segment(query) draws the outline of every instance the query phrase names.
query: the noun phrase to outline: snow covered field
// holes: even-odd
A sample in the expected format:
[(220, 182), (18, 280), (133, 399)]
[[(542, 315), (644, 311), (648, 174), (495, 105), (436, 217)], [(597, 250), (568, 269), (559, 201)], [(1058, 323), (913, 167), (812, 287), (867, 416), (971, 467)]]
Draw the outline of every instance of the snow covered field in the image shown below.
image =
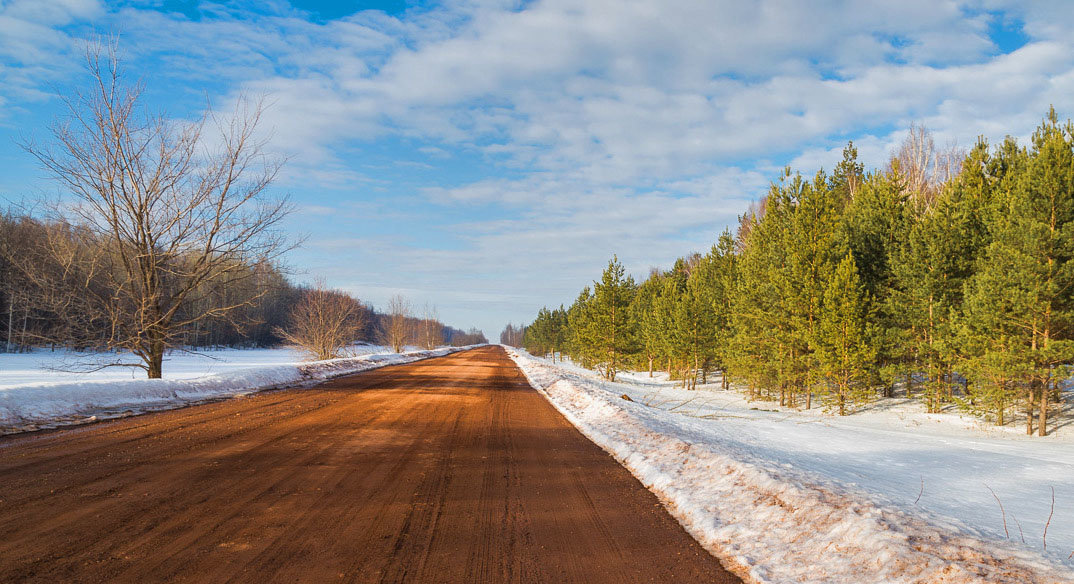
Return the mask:
[(303, 353), (293, 349), (229, 349), (170, 353), (164, 362), (164, 379), (149, 380), (142, 369), (110, 368), (90, 373), (73, 373), (55, 370), (86, 356), (64, 352), (39, 351), (22, 354), (0, 354), (0, 434), (52, 427), (176, 407), (192, 403), (241, 395), (261, 390), (310, 384), (336, 376), (455, 352), (460, 348), (443, 348), (431, 351), (411, 350), (401, 354), (391, 353), (387, 347), (361, 345), (351, 347), (347, 358), (314, 362), (304, 361)]
[(616, 384), (600, 380), (595, 373), (569, 365), (555, 364), (509, 348), (509, 353), (534, 385), (584, 433), (615, 456), (666, 503), (670, 510), (702, 544), (758, 582), (892, 583), (897, 582), (1074, 582), (1074, 434), (1069, 427), (1043, 439), (985, 427), (968, 417), (923, 414), (916, 404), (902, 403), (841, 418), (814, 412), (779, 411), (765, 402), (747, 403), (738, 392), (719, 390), (715, 383), (688, 392), (661, 378), (648, 379), (647, 374), (624, 374)]

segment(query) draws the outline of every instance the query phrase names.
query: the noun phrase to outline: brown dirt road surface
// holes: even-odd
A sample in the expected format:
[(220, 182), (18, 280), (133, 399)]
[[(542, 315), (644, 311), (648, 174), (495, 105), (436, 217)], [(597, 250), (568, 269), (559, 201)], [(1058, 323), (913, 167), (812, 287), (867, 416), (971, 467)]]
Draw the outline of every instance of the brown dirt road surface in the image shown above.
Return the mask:
[(606, 453), (587, 440), (539, 395), (498, 347), (487, 347), (453, 355), (366, 372), (307, 389), (279, 391), (70, 429), (0, 437), (0, 582), (611, 582), (737, 582), (669, 516), (655, 497)]

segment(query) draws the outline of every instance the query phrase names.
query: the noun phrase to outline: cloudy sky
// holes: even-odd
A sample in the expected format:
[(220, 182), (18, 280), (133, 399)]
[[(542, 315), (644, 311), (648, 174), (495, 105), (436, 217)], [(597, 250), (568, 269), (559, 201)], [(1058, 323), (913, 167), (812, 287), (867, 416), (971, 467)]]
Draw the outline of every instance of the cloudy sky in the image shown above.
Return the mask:
[(971, 146), (977, 137), (1028, 136), (1052, 103), (1064, 118), (1074, 115), (1074, 10), (1065, 2), (905, 0), (892, 1), (596, 0), (447, 0), (433, 3), (293, 0), (217, 3), (174, 0), (0, 0), (0, 204), (25, 203), (57, 192), (16, 141), (37, 136), (58, 111), (56, 96), (86, 82), (80, 63), (81, 42), (98, 34), (118, 34), (129, 75), (146, 83), (146, 105), (180, 118), (197, 116), (208, 101), (225, 112), (240, 93), (267, 96), (272, 105), (261, 127), (271, 131), (270, 149), (290, 159), (274, 190), (292, 197), (298, 208), (287, 227), (306, 243), (286, 259), (300, 281), (319, 277), (381, 307), (394, 292), (437, 307), (443, 320), (457, 327), (479, 326), (493, 339), (505, 323), (528, 321), (540, 306), (569, 303), (615, 253), (636, 276), (692, 251), (704, 251), (787, 164), (807, 174), (833, 166), (847, 140), (855, 141), (867, 166), (881, 166), (912, 122), (932, 129), (938, 145)]

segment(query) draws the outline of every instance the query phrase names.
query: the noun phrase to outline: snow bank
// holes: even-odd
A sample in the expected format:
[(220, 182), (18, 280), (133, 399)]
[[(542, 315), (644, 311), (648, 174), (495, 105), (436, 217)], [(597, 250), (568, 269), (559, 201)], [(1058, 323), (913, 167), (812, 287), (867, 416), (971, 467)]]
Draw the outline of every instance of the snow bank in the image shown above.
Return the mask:
[(322, 361), (257, 366), (186, 379), (97, 380), (87, 381), (50, 381), (25, 385), (0, 387), (0, 434), (52, 427), (178, 407), (193, 403), (243, 395), (258, 391), (288, 387), (310, 385), (335, 377), (389, 365), (399, 364), (452, 353), (466, 348), (442, 348), (437, 350), (373, 354)]
[[(824, 461), (806, 446), (801, 457), (770, 457), (761, 435), (743, 441), (728, 433), (743, 429), (756, 420), (738, 420), (732, 431), (721, 427), (728, 420), (695, 418), (644, 404), (643, 394), (650, 389), (627, 383), (606, 383), (513, 349), (507, 351), (537, 389), (589, 438), (613, 455), (661, 499), (672, 513), (698, 541), (746, 579), (758, 582), (893, 583), (1031, 583), (1074, 582), (1074, 575), (1064, 567), (1052, 544), (1050, 556), (992, 538), (956, 519), (893, 501), (859, 485), (826, 476)], [(825, 440), (824, 427), (813, 423), (799, 439)], [(896, 446), (896, 437), (887, 434), (888, 446)], [(960, 493), (944, 493), (948, 497), (959, 497)], [(800, 423), (783, 421), (790, 428)]]

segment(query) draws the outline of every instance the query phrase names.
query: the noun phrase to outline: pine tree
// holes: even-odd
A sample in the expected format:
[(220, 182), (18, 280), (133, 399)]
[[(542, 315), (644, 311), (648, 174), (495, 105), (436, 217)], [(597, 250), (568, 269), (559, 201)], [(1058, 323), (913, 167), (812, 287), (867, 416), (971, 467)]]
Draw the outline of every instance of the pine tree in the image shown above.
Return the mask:
[[(696, 298), (704, 317), (702, 342), (705, 360), (711, 359), (723, 373), (723, 388), (727, 389), (727, 364), (730, 358), (730, 345), (732, 334), (732, 314), (736, 259), (734, 239), (726, 229), (721, 235), (717, 243), (701, 261), (690, 277), (691, 292)], [(702, 378), (706, 376), (702, 367)]]
[(812, 343), (822, 310), (823, 296), (837, 259), (842, 203), (829, 188), (828, 182), (822, 172), (817, 174), (812, 183), (797, 180), (791, 183), (793, 211), (786, 251), (788, 277), (782, 280), (786, 286), (783, 292), (784, 311), (791, 326), (790, 353), (787, 358), (786, 379), (789, 392), (785, 405), (797, 405), (798, 397), (804, 393), (807, 407), (811, 406), (811, 386), (815, 376), (811, 374), (816, 365)]
[(685, 370), (688, 360), (686, 320), (682, 307), (684, 301), (686, 276), (681, 270), (673, 269), (662, 278), (663, 287), (654, 305), (658, 327), (661, 353), (667, 360), (666, 368), (670, 379), (682, 380), (685, 384), (686, 374)]
[(562, 305), (557, 309), (551, 311), (550, 338), (553, 362), (555, 362), (557, 353), (561, 353), (565, 348), (569, 331), (569, 325), (567, 312)]
[(554, 325), (552, 312), (546, 307), (542, 307), (533, 323), (523, 329), (525, 330), (523, 342), (524, 347), (532, 354), (542, 356), (546, 355), (552, 352), (554, 360)]
[(625, 270), (616, 257), (612, 257), (599, 282), (594, 282), (593, 296), (585, 302), (585, 308), (580, 313), (580, 326), (576, 331), (576, 336), (585, 346), (590, 363), (598, 369), (606, 379), (613, 381), (625, 358), (632, 351), (634, 340), (633, 324), (629, 316), (629, 307), (637, 288), (632, 277), (625, 275)]
[(892, 176), (881, 173), (872, 173), (861, 180), (847, 208), (842, 226), (843, 236), (855, 260), (863, 286), (875, 302), (876, 310), (878, 365), (874, 382), (878, 384), (885, 381), (886, 393), (889, 397), (894, 393), (895, 380), (912, 359), (900, 312), (892, 309), (891, 295), (895, 281), (893, 263), (900, 244), (907, 238), (910, 226), (910, 209), (908, 196)]
[(727, 358), (731, 376), (745, 381), (751, 399), (770, 397), (773, 392), (779, 392), (782, 386), (784, 361), (789, 353), (787, 340), (790, 333), (788, 320), (782, 313), (786, 258), (785, 237), (789, 203), (778, 187), (774, 186), (763, 203), (764, 214), (744, 217), (737, 245), (741, 250), (736, 263), (737, 278), (733, 292), (733, 330)]
[(853, 257), (848, 253), (839, 263), (825, 290), (823, 301), (825, 309), (821, 312), (814, 340), (819, 371), (825, 380), (828, 403), (837, 410), (839, 415), (846, 415), (850, 409), (868, 400), (872, 393), (869, 387), (871, 371), (875, 367), (876, 351), (873, 341), (875, 332), (869, 323), (871, 315), (871, 304), (861, 283)]
[(589, 325), (591, 306), (593, 302), (593, 296), (590, 288), (586, 286), (579, 294), (575, 301), (567, 311), (568, 330), (566, 336), (566, 343), (568, 355), (582, 366), (587, 368), (591, 367), (594, 361), (594, 352), (597, 340), (592, 336), (594, 331)]
[(851, 140), (843, 151), (843, 160), (837, 164), (829, 181), (829, 188), (844, 207), (848, 205), (856, 198), (865, 180), (864, 165), (858, 161), (858, 151)]
[(913, 353), (918, 367), (926, 372), (926, 406), (930, 413), (938, 412), (944, 403), (951, 401), (954, 364), (957, 357), (957, 317), (962, 305), (963, 284), (974, 272), (983, 239), (980, 221), (972, 199), (965, 198), (957, 185), (947, 185), (936, 200), (916, 217), (907, 239), (894, 256), (895, 285), (890, 298), (890, 310), (902, 316), (909, 348)]
[(998, 425), (1004, 425), (1006, 410), (1020, 399), (1027, 405), (1027, 432), (1032, 433), (1033, 410), (1029, 394), (1031, 371), (1028, 366), (1030, 359), (1019, 340), (1020, 333), (1016, 315), (1025, 312), (1026, 297), (1016, 292), (1020, 287), (1018, 269), (1009, 260), (1010, 256), (994, 249), (980, 264), (980, 270), (966, 283), (962, 316), (960, 320), (959, 343), (963, 356), (960, 365), (965, 374), (974, 380), (974, 391), (960, 400), (960, 406), (969, 412), (991, 414)]
[(663, 290), (663, 278), (659, 272), (655, 272), (640, 285), (630, 308), (630, 319), (635, 323), (637, 336), (637, 347), (648, 368), (649, 376), (653, 377), (654, 363), (662, 356), (662, 337), (659, 319), (656, 310), (658, 299)]

